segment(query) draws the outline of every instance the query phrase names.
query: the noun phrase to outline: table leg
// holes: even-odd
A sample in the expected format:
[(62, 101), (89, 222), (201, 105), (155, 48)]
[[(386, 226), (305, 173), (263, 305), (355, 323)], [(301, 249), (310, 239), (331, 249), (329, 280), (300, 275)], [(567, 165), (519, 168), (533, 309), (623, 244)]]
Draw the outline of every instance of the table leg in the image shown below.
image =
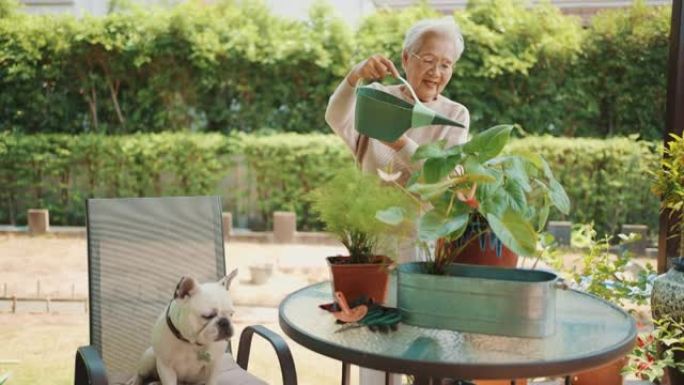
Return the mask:
[(342, 362), (342, 376), (341, 385), (349, 385), (350, 383), (350, 367), (349, 363), (345, 362)]

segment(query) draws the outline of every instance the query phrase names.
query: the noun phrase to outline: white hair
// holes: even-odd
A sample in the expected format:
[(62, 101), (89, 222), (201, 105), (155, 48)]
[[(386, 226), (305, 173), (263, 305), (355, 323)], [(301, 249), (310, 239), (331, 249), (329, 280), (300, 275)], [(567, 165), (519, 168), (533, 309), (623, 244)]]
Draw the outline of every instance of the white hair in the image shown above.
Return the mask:
[(456, 54), (454, 60), (458, 61), (464, 50), (464, 40), (459, 27), (451, 16), (437, 19), (426, 19), (419, 21), (410, 27), (406, 33), (404, 41), (403, 49), (412, 52), (417, 52), (421, 47), (424, 37), (429, 33), (434, 33), (447, 36), (453, 41)]

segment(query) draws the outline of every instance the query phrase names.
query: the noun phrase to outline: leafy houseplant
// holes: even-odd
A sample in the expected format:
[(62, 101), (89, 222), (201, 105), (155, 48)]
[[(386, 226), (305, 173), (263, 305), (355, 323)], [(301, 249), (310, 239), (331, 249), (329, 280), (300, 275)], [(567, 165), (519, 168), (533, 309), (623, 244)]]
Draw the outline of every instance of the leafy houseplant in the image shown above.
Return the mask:
[[(312, 209), (325, 224), (326, 230), (335, 234), (348, 251), (350, 255), (327, 257), (333, 276), (333, 283), (335, 290), (342, 291), (350, 301), (364, 295), (378, 301), (383, 301), (386, 294), (388, 278), (386, 266), (390, 262), (389, 255), (378, 255), (379, 251), (391, 252), (391, 245), (396, 245), (399, 238), (411, 229), (409, 219), (415, 214), (415, 205), (409, 197), (391, 186), (383, 184), (377, 176), (364, 174), (355, 168), (350, 167), (341, 171), (327, 183), (315, 189), (308, 195), (312, 203)], [(380, 221), (376, 217), (376, 213), (388, 207), (393, 207), (388, 212), (401, 219)], [(373, 276), (367, 278), (364, 274), (367, 269)], [(349, 272), (343, 277), (341, 271)]]
[[(423, 162), (422, 168), (414, 175), (405, 190), (418, 198), (424, 207), (430, 207), (420, 218), (418, 224), (418, 237), (423, 246), (436, 241), (433, 258), (428, 264), (428, 273), (443, 274), (447, 265), (455, 260), (473, 241), (478, 240), (481, 246), (490, 245), (500, 253), (504, 247), (519, 255), (530, 256), (537, 254), (538, 231), (545, 227), (551, 207), (555, 207), (565, 214), (569, 213), (570, 203), (564, 189), (556, 180), (546, 161), (539, 155), (529, 152), (502, 153), (510, 138), (513, 125), (499, 125), (486, 130), (473, 136), (469, 142), (446, 149), (444, 140), (419, 147), (414, 155), (414, 160)], [(399, 223), (402, 218), (385, 213), (384, 217)], [(398, 216), (402, 210), (392, 209)]]

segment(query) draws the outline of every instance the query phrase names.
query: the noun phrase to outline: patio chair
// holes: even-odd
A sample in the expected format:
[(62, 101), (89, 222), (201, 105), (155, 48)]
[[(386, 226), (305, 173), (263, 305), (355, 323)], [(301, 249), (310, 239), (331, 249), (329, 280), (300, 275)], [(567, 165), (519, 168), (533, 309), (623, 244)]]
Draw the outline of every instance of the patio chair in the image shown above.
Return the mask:
[[(220, 197), (165, 197), (159, 198), (91, 199), (86, 202), (87, 217), (89, 292), (90, 345), (78, 348), (75, 363), (75, 385), (97, 385), (118, 384), (124, 382), (134, 374), (141, 354), (150, 346), (151, 329), (160, 313), (168, 303), (181, 276), (192, 275), (201, 282), (218, 280), (226, 274)], [(296, 374), (291, 353), (285, 341), (277, 334), (262, 326), (247, 326), (242, 332), (236, 361), (239, 367), (229, 372), (239, 380), (252, 376), (247, 371), (252, 336), (256, 334), (266, 339), (275, 350), (279, 361), (284, 385), (297, 385)]]

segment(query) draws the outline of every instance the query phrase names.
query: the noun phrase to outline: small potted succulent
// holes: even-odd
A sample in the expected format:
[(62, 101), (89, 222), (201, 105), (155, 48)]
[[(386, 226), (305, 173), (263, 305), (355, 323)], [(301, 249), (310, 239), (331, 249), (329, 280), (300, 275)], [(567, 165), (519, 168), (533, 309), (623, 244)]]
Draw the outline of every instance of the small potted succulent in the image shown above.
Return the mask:
[[(555, 208), (568, 215), (570, 203), (566, 192), (556, 180), (546, 161), (537, 154), (529, 152), (502, 153), (510, 138), (513, 125), (499, 125), (474, 135), (469, 142), (448, 148), (443, 141), (420, 146), (414, 156), (414, 160), (423, 162), (420, 170), (412, 178), (405, 191), (422, 201), (422, 207), (430, 208), (420, 217), (418, 224), (418, 239), (424, 245), (435, 243), (434, 252), (428, 267), (430, 273), (443, 274), (445, 267), (452, 262), (471, 263), (515, 267), (517, 255), (532, 256), (537, 254), (538, 232), (544, 228), (551, 208)], [(392, 218), (396, 223), (402, 218)]]
[[(355, 168), (349, 168), (341, 171), (328, 182), (312, 191), (309, 195), (312, 205), (312, 211), (318, 215), (325, 225), (326, 230), (334, 234), (346, 248), (349, 254), (345, 256), (331, 256), (327, 258), (332, 277), (333, 290), (342, 292), (350, 302), (362, 296), (381, 303), (385, 300), (388, 286), (388, 268), (392, 261), (392, 246), (397, 246), (397, 240), (412, 230), (410, 220), (415, 212), (415, 205), (410, 198), (393, 187), (385, 184), (376, 176), (364, 174)], [(378, 212), (388, 207), (392, 207), (389, 213), (402, 218), (398, 220), (386, 219), (382, 221), (377, 218)]]

